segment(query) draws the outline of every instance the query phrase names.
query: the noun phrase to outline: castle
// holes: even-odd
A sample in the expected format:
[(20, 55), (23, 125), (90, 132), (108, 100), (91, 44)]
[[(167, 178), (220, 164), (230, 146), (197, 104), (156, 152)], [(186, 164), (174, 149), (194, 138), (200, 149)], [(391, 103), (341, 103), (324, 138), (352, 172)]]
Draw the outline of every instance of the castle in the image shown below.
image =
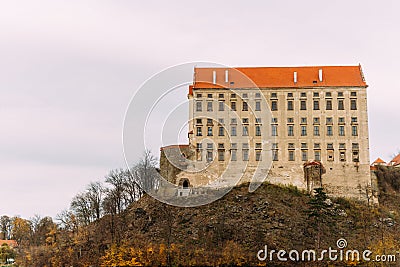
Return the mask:
[[(330, 195), (366, 200), (372, 197), (375, 186), (370, 173), (367, 104), (367, 86), (361, 66), (311, 66), (309, 67), (255, 67), (233, 68), (194, 68), (193, 84), (189, 86), (189, 129), (187, 145), (174, 145), (161, 148), (160, 172), (163, 177), (189, 192), (191, 188), (206, 186), (223, 186), (234, 182), (238, 183), (254, 181), (293, 185), (310, 191), (314, 187), (323, 186)], [(315, 178), (309, 179), (311, 173)]]

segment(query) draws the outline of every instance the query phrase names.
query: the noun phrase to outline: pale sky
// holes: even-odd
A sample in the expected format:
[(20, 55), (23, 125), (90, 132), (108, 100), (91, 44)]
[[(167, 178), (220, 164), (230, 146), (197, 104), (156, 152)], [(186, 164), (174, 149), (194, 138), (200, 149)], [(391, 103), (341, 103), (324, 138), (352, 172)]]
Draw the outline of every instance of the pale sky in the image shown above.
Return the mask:
[[(1, 195), (0, 214), (17, 215), (28, 218), (36, 214), (53, 216), (69, 206), (71, 198), (91, 181), (101, 180), (111, 169), (125, 167), (122, 145), (122, 128), (124, 115), (130, 100), (134, 93), (146, 79), (165, 68), (185, 62), (200, 61), (214, 62), (233, 66), (357, 65), (361, 62), (368, 85), (368, 102), (371, 162), (379, 156), (388, 161), (400, 148), (398, 114), (400, 94), (400, 34), (399, 1), (307, 1), (284, 0), (268, 1), (90, 1), (79, 0), (67, 1), (9, 1), (0, 2), (0, 167)], [(186, 98), (187, 90), (182, 88), (181, 100)], [(182, 124), (189, 114), (183, 113)]]

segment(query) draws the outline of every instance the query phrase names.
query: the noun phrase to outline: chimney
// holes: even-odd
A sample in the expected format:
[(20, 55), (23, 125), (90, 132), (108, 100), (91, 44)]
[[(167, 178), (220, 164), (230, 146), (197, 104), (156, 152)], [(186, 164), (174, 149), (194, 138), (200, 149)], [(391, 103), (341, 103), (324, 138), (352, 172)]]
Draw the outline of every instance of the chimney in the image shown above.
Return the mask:
[(213, 74), (213, 84), (216, 84), (216, 72), (214, 69)]
[(319, 69), (319, 81), (322, 82), (323, 80), (323, 74), (322, 69)]
[(297, 72), (294, 72), (293, 75), (294, 83), (297, 83)]
[(229, 79), (229, 71), (227, 70), (225, 70), (225, 83), (228, 83)]

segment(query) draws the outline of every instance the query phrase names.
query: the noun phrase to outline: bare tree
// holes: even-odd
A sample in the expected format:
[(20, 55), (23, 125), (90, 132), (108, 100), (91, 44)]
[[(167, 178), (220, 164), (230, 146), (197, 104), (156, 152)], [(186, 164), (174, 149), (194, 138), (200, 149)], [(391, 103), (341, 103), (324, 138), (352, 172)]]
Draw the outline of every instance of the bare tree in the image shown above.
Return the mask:
[(146, 191), (153, 190), (157, 190), (159, 186), (159, 181), (158, 177), (159, 177), (158, 173), (156, 169), (157, 160), (148, 149), (144, 153), (142, 158), (134, 168), (134, 172), (137, 178), (139, 184), (142, 189)]
[(0, 217), (0, 231), (3, 235), (3, 238), (7, 240), (10, 239), (11, 235), (11, 228), (12, 226), (10, 217), (6, 216), (8, 215), (4, 215)]
[(91, 213), (91, 217), (95, 220), (97, 220), (101, 218), (102, 208), (101, 204), (103, 199), (103, 195), (105, 190), (101, 182), (92, 182), (88, 185), (86, 195), (90, 207)]

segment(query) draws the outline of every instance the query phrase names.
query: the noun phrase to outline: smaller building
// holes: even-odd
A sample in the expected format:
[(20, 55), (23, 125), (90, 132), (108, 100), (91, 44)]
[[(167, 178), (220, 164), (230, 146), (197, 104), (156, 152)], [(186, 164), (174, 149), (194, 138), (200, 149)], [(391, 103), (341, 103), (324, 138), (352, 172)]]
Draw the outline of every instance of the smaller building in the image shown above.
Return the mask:
[(400, 153), (392, 159), (387, 165), (389, 166), (400, 167)]
[(8, 245), (10, 248), (14, 248), (18, 247), (18, 242), (17, 244), (16, 240), (0, 240), (0, 246), (2, 246), (4, 244)]

